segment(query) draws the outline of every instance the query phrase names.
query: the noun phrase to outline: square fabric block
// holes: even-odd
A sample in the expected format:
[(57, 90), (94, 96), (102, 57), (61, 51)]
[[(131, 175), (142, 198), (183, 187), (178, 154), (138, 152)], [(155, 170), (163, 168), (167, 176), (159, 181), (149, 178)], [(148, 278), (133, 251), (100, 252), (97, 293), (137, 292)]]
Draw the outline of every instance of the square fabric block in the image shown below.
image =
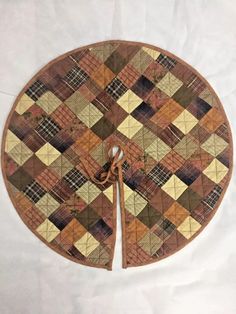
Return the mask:
[(35, 102), (48, 114), (50, 114), (62, 103), (60, 99), (53, 94), (53, 93), (49, 91), (45, 93)]
[(192, 129), (198, 122), (198, 121), (189, 111), (185, 110), (172, 122), (172, 123), (185, 134), (189, 133)]
[(88, 77), (87, 73), (77, 66), (75, 66), (68, 72), (64, 78), (64, 79), (69, 85), (72, 89), (77, 90), (88, 78)]
[(201, 227), (201, 226), (195, 219), (190, 216), (189, 216), (178, 226), (177, 230), (187, 239), (191, 238)]
[[(33, 154), (33, 153), (23, 142), (19, 141), (20, 142), (16, 145), (13, 144), (14, 146), (8, 153), (11, 158), (19, 165), (22, 166)], [(7, 145), (7, 149), (11, 148), (8, 146), (12, 146), (12, 141), (11, 143)], [(12, 138), (12, 136), (10, 140), (11, 142)], [(8, 138), (9, 140), (9, 137)]]
[(118, 126), (117, 130), (121, 132), (123, 134), (128, 138), (130, 139), (142, 128), (142, 124), (131, 116), (130, 115)]
[(74, 245), (83, 255), (87, 257), (90, 253), (91, 253), (99, 246), (99, 242), (88, 232), (82, 236)]
[(44, 94), (47, 90), (47, 87), (39, 80), (35, 80), (37, 81), (32, 82), (32, 84), (25, 92), (32, 100), (37, 101), (38, 98)]
[(61, 153), (51, 145), (48, 143), (47, 143), (39, 149), (35, 154), (46, 166), (48, 166), (52, 163), (59, 157)]
[(95, 123), (101, 119), (103, 115), (94, 105), (90, 103), (77, 115), (80, 120), (88, 127), (92, 127)]
[(46, 217), (50, 216), (60, 205), (51, 195), (47, 193), (47, 194), (44, 195), (35, 205)]
[(76, 192), (76, 194), (82, 198), (87, 204), (91, 203), (101, 192), (95, 185), (89, 182), (87, 182), (79, 188)]
[(154, 234), (150, 232), (149, 232), (138, 242), (139, 246), (149, 255), (153, 255), (161, 246), (163, 242), (161, 239)]
[(34, 100), (27, 95), (28, 94), (23, 94), (20, 99), (17, 105), (15, 110), (16, 110), (17, 113), (21, 115), (25, 113), (34, 103)]
[[(5, 125), (2, 146), (2, 171), (8, 193), (22, 220), (50, 248), (72, 261), (88, 266), (111, 270), (117, 243), (122, 247), (122, 268), (150, 264), (171, 255), (190, 242), (209, 222), (219, 206), (229, 182), (233, 163), (231, 130), (221, 102), (207, 82), (190, 66), (172, 54), (149, 44), (111, 40), (82, 47), (53, 60), (30, 81), (16, 99)], [(122, 238), (117, 238), (117, 220), (120, 214)]]
[(187, 185), (182, 181), (175, 175), (173, 175), (162, 187), (163, 190), (174, 199), (177, 200), (181, 195), (187, 188)]
[(210, 164), (203, 172), (206, 176), (214, 182), (218, 184), (226, 175), (228, 172), (228, 168), (221, 163), (221, 162), (216, 159), (214, 159)]
[(91, 78), (99, 87), (104, 88), (110, 83), (115, 76), (115, 75), (106, 65), (102, 64), (92, 75)]
[(145, 149), (146, 153), (147, 153), (153, 158), (157, 161), (159, 161), (163, 158), (164, 158), (166, 154), (168, 154), (171, 150), (172, 149), (159, 138), (153, 141), (151, 145), (150, 145)]
[(174, 95), (183, 84), (183, 82), (182, 82), (178, 79), (172, 74), (169, 71), (164, 77), (156, 86), (162, 91), (170, 97)]
[(202, 148), (213, 156), (215, 157), (221, 153), (221, 152), (225, 150), (228, 145), (228, 143), (223, 139), (216, 134), (213, 134), (207, 139), (208, 140), (201, 145)]
[(121, 96), (117, 102), (126, 112), (130, 113), (137, 107), (142, 103), (142, 99), (132, 91), (130, 90), (128, 90), (122, 97)]
[(38, 234), (42, 237), (48, 242), (50, 242), (57, 237), (57, 236), (60, 232), (60, 230), (52, 223), (47, 219), (36, 229), (36, 230)]

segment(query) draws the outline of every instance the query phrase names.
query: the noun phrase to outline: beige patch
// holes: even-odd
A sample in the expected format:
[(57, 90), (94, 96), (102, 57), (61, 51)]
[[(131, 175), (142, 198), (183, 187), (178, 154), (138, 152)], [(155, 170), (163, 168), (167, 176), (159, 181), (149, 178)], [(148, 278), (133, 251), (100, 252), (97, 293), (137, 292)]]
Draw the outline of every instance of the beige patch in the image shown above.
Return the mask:
[(169, 71), (156, 86), (162, 91), (169, 96), (172, 97), (183, 84), (183, 82), (178, 79), (172, 74)]
[(123, 134), (130, 139), (141, 129), (143, 125), (138, 121), (131, 116), (129, 115), (119, 126), (117, 129), (119, 131)]
[(56, 238), (56, 237), (60, 232), (60, 230), (52, 223), (47, 218), (36, 230), (47, 242), (51, 242), (52, 240)]
[(221, 163), (221, 162), (216, 159), (214, 159), (210, 164), (203, 172), (206, 176), (214, 182), (218, 184), (226, 175), (228, 172), (228, 168)]
[(79, 196), (88, 204), (90, 204), (101, 192), (101, 190), (97, 188), (94, 184), (90, 182), (87, 182), (77, 190), (76, 193)]
[(185, 134), (185, 135), (191, 131), (194, 126), (198, 123), (198, 119), (195, 118), (188, 110), (184, 110), (172, 123)]
[(87, 257), (90, 253), (91, 253), (99, 246), (99, 242), (88, 232), (86, 232), (78, 241), (74, 243), (74, 245), (83, 255)]
[(200, 225), (195, 219), (190, 216), (189, 216), (181, 223), (177, 229), (186, 239), (190, 239), (201, 227), (201, 223)]
[(163, 190), (174, 199), (177, 200), (188, 187), (188, 186), (175, 175), (170, 176), (172, 177), (160, 188)]
[(117, 102), (126, 112), (130, 113), (137, 107), (141, 104), (143, 100), (138, 96), (130, 90), (129, 90), (122, 96), (121, 97)]
[(51, 114), (54, 110), (58, 108), (61, 103), (62, 103), (61, 100), (56, 97), (52, 92), (48, 91), (49, 92), (44, 93), (36, 102), (46, 113)]
[(34, 100), (31, 99), (27, 94), (23, 94), (19, 101), (18, 101), (17, 105), (15, 109), (16, 112), (21, 115), (26, 111), (34, 104)]
[(39, 149), (35, 154), (44, 164), (48, 166), (54, 161), (62, 154), (50, 144), (48, 143), (47, 143)]

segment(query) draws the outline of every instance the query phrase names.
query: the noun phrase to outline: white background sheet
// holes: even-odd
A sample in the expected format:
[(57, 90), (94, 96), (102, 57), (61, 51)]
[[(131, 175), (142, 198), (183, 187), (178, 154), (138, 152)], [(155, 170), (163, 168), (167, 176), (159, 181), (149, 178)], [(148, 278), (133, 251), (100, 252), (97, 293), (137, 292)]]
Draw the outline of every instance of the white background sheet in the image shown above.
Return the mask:
[[(236, 198), (235, 175), (234, 173), (229, 188), (217, 214), (202, 234), (186, 247), (174, 255), (158, 263), (147, 266), (124, 270), (120, 266), (120, 246), (116, 247), (114, 268), (112, 272), (82, 266), (65, 259), (48, 248), (35, 237), (20, 220), (8, 197), (2, 178), (0, 180), (0, 314), (126, 314), (236, 314)], [(16, 96), (28, 80), (43, 66), (50, 60), (67, 51), (91, 43), (111, 39), (121, 39), (145, 42), (167, 49), (183, 59), (196, 68), (211, 84), (219, 96), (225, 107), (235, 136), (236, 126), (236, 2), (232, 0), (116, 0), (0, 0), (0, 128), (2, 132), (6, 118)]]

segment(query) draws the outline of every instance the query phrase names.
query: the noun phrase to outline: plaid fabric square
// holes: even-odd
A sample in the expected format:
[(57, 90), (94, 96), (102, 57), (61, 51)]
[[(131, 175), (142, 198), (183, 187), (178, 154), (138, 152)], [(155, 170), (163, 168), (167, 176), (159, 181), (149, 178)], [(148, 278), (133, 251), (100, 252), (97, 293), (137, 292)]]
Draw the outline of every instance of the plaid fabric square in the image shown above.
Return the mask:
[(141, 75), (134, 85), (133, 84), (132, 91), (140, 97), (144, 99), (151, 91), (154, 87), (155, 85), (148, 79), (145, 76)]
[(80, 68), (78, 67), (74, 67), (68, 72), (64, 79), (69, 85), (73, 90), (77, 90), (89, 77), (87, 73)]
[(73, 215), (68, 211), (66, 207), (60, 207), (47, 218), (60, 230), (63, 230), (72, 220), (73, 219)]
[(41, 136), (34, 131), (36, 130), (32, 130), (23, 140), (23, 141), (26, 145), (29, 148), (34, 152), (38, 151), (45, 143), (45, 141)]
[(132, 65), (128, 64), (119, 74), (118, 77), (124, 84), (126, 86), (129, 88), (131, 88), (135, 83), (136, 82), (140, 75), (139, 73)]
[(52, 114), (51, 116), (54, 121), (62, 128), (64, 128), (72, 122), (72, 120), (76, 117), (75, 115), (68, 107), (63, 104), (64, 105), (59, 106)]
[(43, 95), (48, 89), (47, 88), (40, 80), (36, 80), (25, 92), (27, 95), (35, 101), (37, 101), (39, 97)]
[(24, 217), (31, 228), (37, 228), (38, 226), (44, 222), (45, 218), (46, 218), (44, 214), (39, 211), (38, 209), (34, 207), (31, 207), (24, 211)]
[(157, 164), (157, 166), (156, 166), (149, 172), (148, 177), (149, 177), (160, 187), (164, 185), (170, 178), (172, 175), (172, 173), (166, 168), (162, 165), (161, 164)]
[(206, 88), (206, 84), (202, 81), (203, 80), (196, 75), (195, 74), (191, 74), (188, 79), (188, 80), (185, 81), (186, 87), (191, 89), (192, 91), (198, 95)]
[(51, 139), (50, 144), (54, 146), (58, 151), (62, 153), (66, 151), (74, 142), (74, 141), (71, 137), (67, 132), (61, 132), (57, 134)]
[(70, 188), (75, 191), (84, 184), (87, 180), (85, 176), (78, 170), (74, 168), (65, 175), (63, 179), (67, 182)]
[(211, 109), (211, 106), (206, 102), (200, 98), (197, 98), (193, 101), (192, 101), (188, 107), (188, 111), (191, 113), (199, 120)]
[(160, 54), (157, 59), (156, 61), (164, 67), (169, 70), (173, 69), (177, 63), (177, 61), (172, 58), (167, 56), (163, 54)]
[(89, 53), (88, 53), (79, 61), (79, 65), (88, 75), (92, 75), (92, 73), (96, 71), (102, 63), (101, 61), (96, 58), (93, 54)]
[(70, 198), (74, 191), (69, 187), (67, 182), (65, 180), (61, 179), (62, 180), (58, 181), (56, 185), (51, 189), (50, 194), (56, 201), (62, 204), (66, 202)]
[(51, 140), (61, 129), (60, 126), (55, 123), (50, 117), (46, 117), (37, 127), (35, 130), (39, 135), (47, 141)]
[(101, 219), (99, 220), (89, 228), (89, 232), (100, 242), (105, 240), (110, 236), (112, 235), (112, 229), (107, 225), (103, 219)]
[(174, 224), (167, 219), (163, 219), (165, 218), (161, 219), (159, 223), (158, 224), (156, 231), (155, 229), (155, 234), (163, 240), (164, 240), (168, 237), (175, 231), (176, 227)]
[(185, 184), (190, 185), (196, 180), (201, 173), (201, 172), (199, 169), (195, 168), (193, 164), (187, 162), (175, 173)]
[(23, 191), (26, 196), (34, 203), (36, 203), (43, 197), (46, 192), (36, 181), (34, 181), (26, 187), (24, 191)]
[(218, 185), (217, 184), (214, 188), (207, 196), (207, 197), (201, 202), (212, 210), (215, 206), (215, 205), (219, 199), (221, 195), (222, 191), (222, 188)]
[(229, 133), (227, 125), (224, 122), (215, 132), (219, 137), (224, 139), (227, 143), (229, 138)]
[(116, 78), (107, 86), (105, 90), (106, 90), (111, 97), (116, 100), (117, 100), (129, 89), (117, 78)]
[(35, 180), (40, 185), (47, 191), (51, 189), (56, 185), (59, 180), (59, 178), (55, 175), (56, 174), (48, 169), (46, 169), (38, 175)]

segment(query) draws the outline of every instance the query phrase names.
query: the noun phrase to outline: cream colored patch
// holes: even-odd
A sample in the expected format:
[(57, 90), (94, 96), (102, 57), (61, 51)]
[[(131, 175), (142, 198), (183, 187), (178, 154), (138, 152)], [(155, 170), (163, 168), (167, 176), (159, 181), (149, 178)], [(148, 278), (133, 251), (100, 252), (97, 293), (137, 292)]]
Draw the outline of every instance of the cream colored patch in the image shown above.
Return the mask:
[(59, 107), (59, 106), (62, 102), (60, 99), (55, 96), (52, 92), (48, 91), (49, 92), (44, 93), (36, 102), (46, 113), (51, 114), (55, 109)]
[(130, 90), (129, 90), (122, 96), (121, 97), (117, 102), (126, 112), (130, 113), (137, 107), (141, 104), (143, 100), (133, 92)]
[(216, 134), (212, 134), (201, 146), (201, 148), (202, 148), (210, 154), (215, 157), (221, 153), (228, 145), (229, 144)]
[(74, 245), (83, 255), (87, 257), (90, 253), (91, 253), (99, 246), (99, 242), (88, 232), (86, 232), (79, 240), (74, 243)]
[(188, 186), (175, 175), (170, 176), (172, 177), (160, 188), (163, 190), (174, 199), (177, 200), (188, 187)]
[(143, 125), (138, 121), (131, 116), (129, 115), (119, 126), (117, 129), (119, 131), (123, 134), (130, 139), (141, 129)]
[(125, 207), (132, 215), (137, 216), (143, 209), (147, 204), (147, 201), (141, 197), (138, 193), (134, 192), (128, 197), (125, 202)]
[(221, 162), (216, 159), (214, 159), (210, 164), (203, 172), (209, 179), (218, 184), (226, 175), (228, 172), (228, 168), (221, 163)]
[(7, 130), (5, 146), (5, 152), (9, 153), (13, 148), (21, 142), (19, 138), (13, 133), (9, 130)]
[(15, 109), (16, 112), (21, 115), (26, 111), (34, 104), (34, 100), (31, 99), (27, 94), (23, 94), (23, 96), (22, 96), (17, 104), (16, 108)]
[(56, 238), (56, 237), (60, 232), (60, 231), (52, 222), (47, 219), (35, 230), (48, 242), (51, 242), (52, 240)]
[(50, 144), (48, 143), (47, 143), (39, 149), (35, 154), (44, 164), (48, 166), (54, 161), (62, 154)]
[(49, 194), (47, 192), (35, 205), (44, 215), (48, 217), (49, 216), (61, 205)]
[(76, 192), (76, 194), (82, 198), (87, 204), (90, 204), (101, 192), (101, 190), (97, 188), (94, 184), (90, 182), (87, 182), (79, 188)]
[(145, 150), (149, 155), (157, 161), (159, 161), (165, 157), (171, 150), (172, 149), (159, 138), (156, 138)]
[(181, 81), (172, 74), (169, 71), (156, 86), (162, 91), (169, 96), (172, 97), (183, 84), (183, 82)]
[(103, 115), (94, 105), (90, 103), (90, 104), (85, 107), (82, 111), (77, 114), (78, 118), (88, 127), (90, 128), (97, 122), (101, 119)]
[(173, 124), (185, 134), (185, 135), (191, 131), (194, 126), (198, 123), (198, 119), (195, 118), (188, 110), (184, 110), (172, 123)]
[(186, 239), (190, 239), (201, 227), (201, 223), (200, 225), (195, 219), (190, 216), (189, 216), (179, 225), (177, 229)]
[(18, 143), (20, 144), (15, 145), (13, 149), (8, 153), (11, 158), (19, 165), (22, 166), (33, 154), (33, 152), (22, 142)]
[(160, 54), (161, 53), (157, 51), (150, 48), (145, 47), (141, 48), (147, 53), (155, 60), (157, 59)]

